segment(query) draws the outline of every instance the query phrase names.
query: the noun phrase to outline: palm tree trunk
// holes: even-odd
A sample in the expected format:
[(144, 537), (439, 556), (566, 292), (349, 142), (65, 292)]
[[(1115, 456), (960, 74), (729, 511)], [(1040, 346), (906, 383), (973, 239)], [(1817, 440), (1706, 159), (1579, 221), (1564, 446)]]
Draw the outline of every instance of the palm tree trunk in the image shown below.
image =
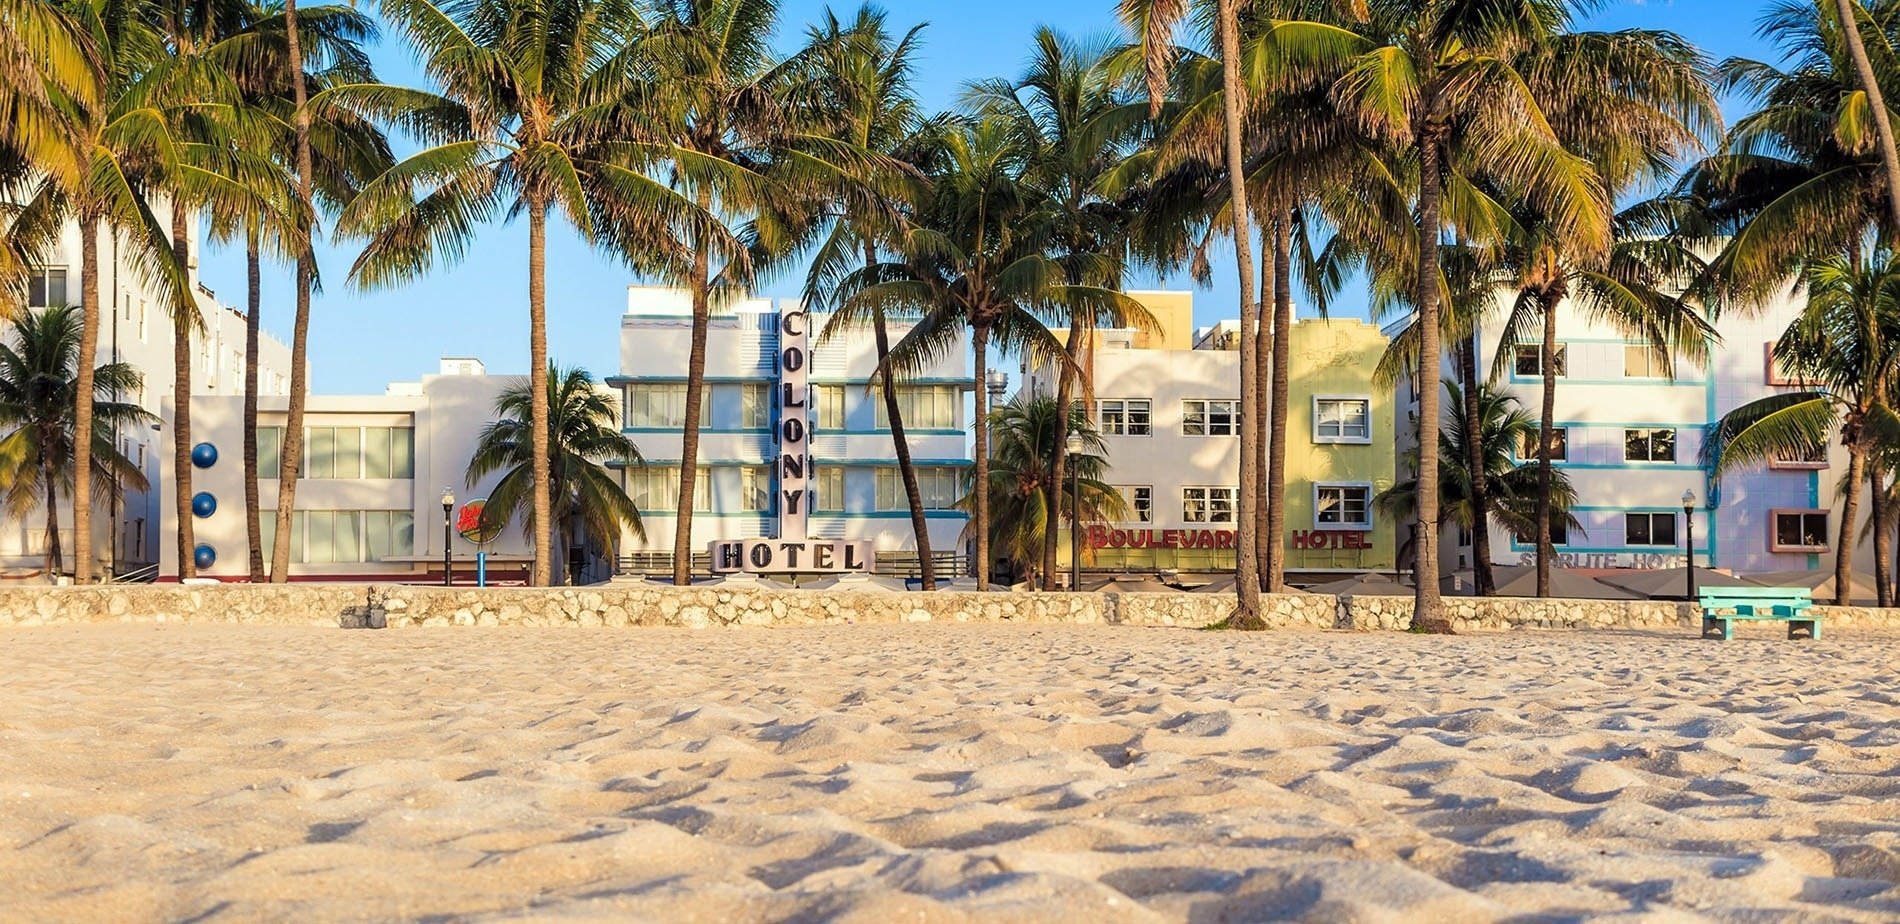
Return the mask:
[(247, 302), (243, 423), (244, 494), (249, 578), (255, 584), (267, 580), (262, 544), (258, 452), (259, 369), (261, 297), (261, 261), (258, 234), (255, 228), (247, 229), (246, 246), (247, 276)]
[(1890, 514), (1885, 482), (1885, 474), (1878, 463), (1869, 464), (1868, 478), (1870, 486), (1870, 521), (1873, 527), (1874, 565), (1876, 588), (1876, 605), (1882, 608), (1892, 606), (1892, 600), (1889, 567), (1889, 559), (1892, 549), (1892, 534), (1889, 528)]
[[(1062, 495), (1068, 462), (1067, 453), (1067, 439), (1076, 373), (1065, 365), (1058, 369), (1057, 408), (1058, 429), (1055, 434), (1051, 462), (1043, 486), (1045, 508), (1049, 513), (1044, 532), (1041, 554), (1044, 591), (1057, 590), (1057, 553)], [(1070, 363), (1079, 363), (1078, 353), (1082, 339), (1081, 331), (1084, 326), (1080, 317), (1072, 317), (1065, 345), (1065, 355)], [(1080, 511), (1071, 511), (1072, 516), (1078, 516)]]
[(548, 356), (545, 289), (546, 205), (535, 202), (529, 202), (529, 274), (531, 374), (538, 387), (531, 388), (531, 437), (535, 560), (531, 582), (533, 586), (551, 586), (554, 564), (552, 560), (551, 533), (554, 529), (550, 480), (551, 474), (548, 389), (544, 380), (548, 374)]
[[(91, 581), (91, 552), (92, 442), (89, 437), (94, 427), (94, 382), (98, 341), (103, 305), (101, 301), (98, 244), (100, 222), (96, 216), (88, 214), (81, 219), (81, 333), (75, 383), (73, 472), (74, 584), (85, 584)], [(49, 511), (49, 516), (57, 517), (57, 507)], [(50, 537), (57, 544), (57, 531)]]
[[(926, 591), (935, 590), (935, 577), (927, 518), (912, 456), (906, 435), (895, 381), (887, 365), (890, 347), (887, 320), (881, 307), (873, 310), (873, 329), (881, 377), (881, 389), (901, 478), (904, 484), (920, 569), (921, 589)], [(865, 247), (866, 267), (876, 265), (876, 248), (868, 242)]]
[[(175, 516), (177, 520), (176, 538), (180, 578), (196, 577), (194, 525), (191, 504), (193, 485), (191, 455), (191, 341), (194, 330), (192, 306), (180, 304), (172, 308), (174, 377), (173, 388), (174, 413), (173, 426)], [(171, 206), (171, 229), (174, 258), (182, 272), (188, 273), (190, 239), (186, 208), (175, 196)]]
[[(1446, 127), (1429, 122), (1421, 132), (1418, 144), (1421, 169), (1418, 202), (1419, 218), (1415, 296), (1419, 317), (1419, 468), (1417, 479), (1419, 521), (1416, 551), (1415, 611), (1410, 626), (1415, 630), (1448, 634), (1452, 627), (1445, 617), (1440, 596), (1439, 540), (1440, 504), (1439, 440), (1441, 393), (1438, 370), (1441, 337), (1440, 322), (1439, 250), (1441, 177), (1440, 146)], [(1426, 102), (1427, 112), (1435, 105), (1428, 95)]]
[(1867, 95), (1876, 128), (1876, 134), (1887, 183), (1890, 229), (1900, 229), (1900, 151), (1896, 150), (1895, 136), (1881, 86), (1874, 71), (1860, 31), (1858, 13), (1860, 5), (1856, 0), (1836, 0), (1836, 9), (1861, 88)]
[(1270, 514), (1269, 491), (1269, 435), (1272, 427), (1270, 385), (1272, 368), (1271, 317), (1266, 306), (1276, 275), (1276, 268), (1273, 263), (1278, 251), (1272, 223), (1256, 220), (1262, 245), (1257, 279), (1262, 302), (1252, 361), (1256, 416), (1247, 419), (1243, 425), (1252, 431), (1260, 457), (1255, 474), (1256, 505), (1252, 522), (1256, 537), (1257, 576), (1263, 593), (1268, 592), (1267, 574), (1272, 562), (1268, 544)]
[(1866, 451), (1863, 438), (1859, 434), (1859, 423), (1849, 424), (1853, 434), (1848, 438), (1849, 468), (1845, 482), (1849, 487), (1843, 499), (1842, 519), (1838, 532), (1835, 568), (1836, 593), (1834, 602), (1836, 606), (1851, 606), (1851, 586), (1853, 570), (1853, 557), (1857, 535), (1857, 521), (1859, 510), (1859, 496), (1865, 480), (1865, 461)]
[(1474, 582), (1478, 596), (1492, 596), (1496, 590), (1489, 531), (1489, 513), (1488, 474), (1485, 470), (1486, 451), (1484, 440), (1477, 367), (1475, 334), (1464, 338), (1458, 349), (1464, 419), (1466, 463), (1470, 483)]
[[(1236, 0), (1218, 0), (1218, 26), (1223, 75), (1223, 112), (1226, 164), (1230, 196), (1229, 208), (1240, 279), (1240, 349), (1242, 421), (1254, 420), (1259, 413), (1254, 357), (1259, 317), (1254, 284), (1251, 239), (1251, 222), (1245, 178), (1243, 116), (1246, 107), (1241, 72), (1239, 27)], [(1237, 610), (1229, 623), (1237, 628), (1254, 629), (1266, 628), (1261, 613), (1257, 530), (1254, 521), (1259, 499), (1257, 484), (1261, 446), (1255, 428), (1243, 424), (1241, 429), (1238, 486), (1236, 569)]]
[[(58, 526), (59, 514), (57, 487), (60, 475), (50, 464), (42, 463), (42, 478), (44, 485), (46, 516), (45, 530), (46, 534), (46, 568), (48, 577), (56, 581), (64, 570)], [(42, 448), (42, 456), (47, 455), (48, 449)], [(43, 442), (43, 447), (49, 445)]]
[(974, 536), (975, 544), (974, 565), (978, 591), (986, 591), (989, 585), (990, 553), (989, 455), (990, 449), (989, 428), (989, 397), (986, 387), (988, 364), (987, 354), (991, 330), (987, 323), (977, 323), (972, 326), (975, 379), (977, 383), (977, 405), (979, 412), (974, 431)]
[[(290, 547), (297, 483), (300, 474), (304, 441), (303, 427), (307, 385), (307, 351), (312, 289), (316, 271), (310, 235), (310, 222), (306, 214), (299, 242), (295, 273), (295, 303), (291, 357), (291, 377), (285, 428), (280, 444), (280, 466), (270, 578), (273, 583), (283, 583), (289, 580)], [(296, 0), (285, 0), (284, 11), (287, 47), (287, 75), (293, 98), (294, 156), (300, 204), (303, 208), (314, 208), (309, 116)]]
[(1274, 274), (1275, 300), (1272, 350), (1266, 495), (1267, 521), (1261, 541), (1266, 551), (1262, 582), (1269, 592), (1280, 593), (1285, 590), (1286, 494), (1288, 428), (1290, 420), (1290, 338), (1293, 312), (1291, 270), (1291, 211), (1283, 208), (1276, 212), (1274, 230)]
[(1551, 528), (1553, 477), (1551, 453), (1554, 430), (1557, 340), (1556, 325), (1556, 299), (1540, 295), (1543, 326), (1540, 366), (1542, 386), (1538, 458), (1538, 491), (1534, 506), (1536, 522), (1536, 592), (1539, 599), (1551, 596), (1551, 570), (1554, 554)]
[[(692, 536), (693, 507), (696, 490), (696, 477), (710, 312), (710, 256), (704, 246), (695, 248), (691, 291), (692, 323), (687, 388), (685, 397), (677, 515), (673, 554), (673, 579), (676, 586), (690, 585), (693, 553)], [(703, 193), (700, 198), (703, 207), (709, 205), (709, 197)]]

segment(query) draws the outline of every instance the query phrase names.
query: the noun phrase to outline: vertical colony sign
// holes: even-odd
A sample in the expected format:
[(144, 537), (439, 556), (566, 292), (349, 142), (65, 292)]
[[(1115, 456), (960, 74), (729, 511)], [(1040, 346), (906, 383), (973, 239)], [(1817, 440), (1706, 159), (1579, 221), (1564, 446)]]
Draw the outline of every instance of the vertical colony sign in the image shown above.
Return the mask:
[(778, 318), (778, 345), (779, 413), (776, 433), (778, 537), (714, 541), (710, 547), (713, 570), (718, 573), (837, 573), (870, 571), (873, 561), (873, 542), (811, 539), (807, 535), (814, 477), (809, 418), (810, 317), (802, 308), (781, 308)]

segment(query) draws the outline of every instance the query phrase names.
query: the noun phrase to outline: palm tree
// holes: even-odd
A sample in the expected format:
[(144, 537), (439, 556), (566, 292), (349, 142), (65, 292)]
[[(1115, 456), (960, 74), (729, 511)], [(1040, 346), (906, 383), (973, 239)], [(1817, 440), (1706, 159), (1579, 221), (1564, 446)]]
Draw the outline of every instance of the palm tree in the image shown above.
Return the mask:
[[(1547, 44), (1565, 31), (1581, 3), (1576, 0), (1371, 0), (1367, 18), (1353, 30), (1336, 29), (1334, 45), (1350, 54), (1332, 91), (1335, 101), (1366, 132), (1407, 154), (1406, 175), (1417, 178), (1415, 270), (1411, 289), (1418, 316), (1419, 353), (1426, 368), (1440, 355), (1442, 286), (1439, 259), (1447, 219), (1464, 228), (1486, 211), (1471, 201), (1472, 177), (1487, 175), (1523, 202), (1545, 213), (1584, 260), (1606, 249), (1609, 235), (1608, 195), (1590, 162), (1563, 149), (1519, 64), (1522, 50)], [(1440, 389), (1424, 387), (1420, 396), (1420, 521), (1426, 525), (1438, 521)], [(1435, 576), (1439, 567), (1437, 531), (1422, 528), (1416, 561), (1420, 572), (1412, 626), (1427, 631), (1449, 632)]]
[[(1000, 557), (1008, 559), (1019, 571), (1048, 581), (1050, 564), (1042, 553), (1046, 537), (1059, 534), (1062, 521), (1077, 522), (1069, 481), (1053, 486), (1047, 484), (1049, 461), (1058, 445), (1065, 447), (1071, 435), (1082, 438), (1085, 451), (1071, 458), (1082, 517), (1100, 521), (1114, 521), (1127, 516), (1126, 502), (1119, 490), (1104, 481), (1109, 469), (1105, 445), (1086, 410), (1074, 404), (1066, 416), (1059, 412), (1060, 403), (1050, 397), (1032, 397), (1007, 403), (991, 411), (989, 427), (995, 435), (987, 482), (988, 503), (992, 512), (989, 525), (990, 543)], [(959, 506), (972, 508), (977, 493), (975, 485)]]
[[(900, 38), (890, 36), (884, 11), (866, 4), (848, 27), (827, 9), (823, 23), (809, 30), (806, 59), (814, 68), (818, 102), (839, 137), (858, 149), (901, 161), (924, 123), (911, 82), (922, 26), (913, 27)], [(833, 309), (819, 342), (845, 334), (857, 319), (852, 312), (838, 312), (834, 297), (845, 275), (879, 263), (880, 243), (898, 238), (915, 191), (898, 199), (878, 194), (875, 184), (840, 183), (831, 201), (832, 219), (814, 255), (805, 282), (805, 302), (816, 310)], [(919, 562), (922, 590), (935, 590), (935, 572), (925, 509), (906, 433), (896, 378), (884, 368), (890, 353), (889, 322), (882, 309), (868, 312), (880, 369), (881, 391), (900, 475), (904, 485)]]
[[(382, 87), (340, 87), (324, 92), (328, 100), (394, 116), (404, 115), (427, 146), (367, 184), (340, 215), (340, 231), (369, 238), (350, 275), (360, 286), (373, 287), (413, 280), (439, 260), (458, 260), (486, 220), (525, 214), (528, 224), (529, 351), (531, 368), (546, 368), (546, 241), (549, 217), (563, 218), (587, 240), (636, 265), (683, 227), (717, 247), (695, 204), (642, 172), (624, 135), (635, 95), (643, 90), (631, 57), (652, 39), (635, 8), (622, 0), (518, 0), (441, 8), (426, 0), (385, 0), (382, 16), (416, 45), (441, 95)], [(533, 583), (551, 582), (552, 464), (545, 428), (532, 429)], [(534, 419), (547, 418), (546, 392), (535, 388), (528, 397)], [(308, 152), (299, 153), (299, 174), (308, 174)], [(284, 464), (290, 471), (290, 433), (286, 434)], [(290, 507), (280, 499), (280, 523)], [(301, 392), (293, 381), (293, 408)]]
[(580, 368), (561, 369), (550, 364), (541, 389), (526, 379), (505, 389), (495, 401), (496, 420), (484, 427), (464, 475), (470, 487), (494, 472), (503, 472), (483, 508), (483, 527), (498, 530), (518, 521), (526, 532), (537, 531), (534, 468), (534, 438), (527, 433), (533, 428), (533, 391), (542, 390), (549, 411), (545, 440), (552, 456), (551, 509), (555, 520), (545, 529), (560, 539), (562, 561), (576, 537), (566, 525), (571, 516), (579, 519), (582, 539), (599, 549), (613, 550), (627, 531), (645, 539), (639, 511), (604, 463), (641, 464), (638, 448), (620, 431), (618, 400), (598, 388), (591, 374)]
[(1704, 445), (1703, 460), (1718, 476), (1779, 458), (1807, 458), (1824, 446), (1835, 429), (1849, 456), (1836, 549), (1836, 605), (1851, 603), (1852, 560), (1858, 528), (1859, 499), (1870, 454), (1883, 447), (1900, 445), (1900, 419), (1890, 402), (1900, 362), (1900, 266), (1884, 248), (1860, 260), (1845, 256), (1816, 262), (1803, 275), (1809, 296), (1807, 307), (1775, 345), (1774, 355), (1804, 381), (1819, 383), (1816, 389), (1778, 394), (1746, 404), (1726, 414)]
[[(1900, 227), (1900, 154), (1897, 150), (1890, 112), (1885, 101), (1885, 95), (1868, 52), (1860, 22), (1862, 14), (1868, 13), (1858, 0), (1836, 0), (1836, 13), (1860, 89), (1866, 97), (1863, 108), (1872, 115), (1879, 152), (1887, 185), (1889, 214), (1895, 227)], [(1877, 31), (1885, 66), (1891, 68), (1896, 59), (1888, 31)], [(1877, 27), (1882, 26), (1870, 14), (1869, 19)]]
[[(98, 53), (85, 29), (59, 5), (35, 0), (0, 0), (0, 21), (7, 25), (0, 33), (0, 110), (9, 114), (0, 128), (0, 163), (11, 181), (18, 181), (23, 168), (48, 174), (67, 189), (78, 185), (87, 154), (80, 146), (74, 109), (96, 109), (103, 81)], [(27, 261), (7, 259), (11, 255), (0, 251), (0, 277), (9, 291), (23, 284)]]
[[(1044, 27), (1033, 38), (1034, 51), (1024, 72), (1014, 81), (995, 79), (974, 82), (965, 93), (965, 106), (984, 115), (1013, 121), (1033, 150), (1022, 180), (1035, 188), (1049, 223), (1050, 254), (1061, 266), (1066, 284), (1121, 288), (1132, 217), (1122, 203), (1110, 197), (1118, 169), (1131, 150), (1142, 120), (1141, 108), (1121, 86), (1111, 48), (1105, 41), (1079, 42)], [(1057, 407), (1069, 407), (1079, 384), (1085, 410), (1093, 410), (1092, 361), (1095, 331), (1105, 328), (1156, 328), (1156, 323), (1146, 310), (1131, 312), (1112, 304), (1090, 303), (1066, 317), (1065, 360), (1057, 369)], [(1039, 570), (1047, 590), (1056, 589), (1057, 534), (1045, 531)], [(1058, 443), (1050, 456), (1045, 492), (1065, 483), (1066, 443)]]
[[(90, 444), (87, 460), (97, 478), (93, 500), (116, 497), (125, 485), (143, 491), (148, 485), (140, 469), (117, 450), (116, 434), (121, 426), (149, 425), (154, 418), (138, 406), (109, 400), (110, 396), (139, 388), (142, 376), (128, 364), (112, 363), (97, 366), (89, 377), (93, 391), (90, 438), (76, 440), (77, 370), (91, 359), (80, 350), (84, 309), (60, 305), (42, 312), (24, 313), (10, 322), (10, 337), (0, 343), (0, 499), (10, 516), (23, 519), (37, 506), (44, 511), (48, 577), (57, 577), (62, 572), (58, 498), (62, 492), (74, 497), (79, 442)], [(75, 513), (89, 505), (75, 501)]]
[[(1452, 380), (1443, 384), (1452, 404), (1474, 403), (1478, 408), (1479, 429), (1469, 430), (1465, 415), (1451, 416), (1441, 436), (1438, 527), (1456, 524), (1476, 537), (1496, 525), (1525, 538), (1537, 533), (1542, 479), (1536, 465), (1517, 463), (1512, 450), (1538, 437), (1538, 422), (1518, 405), (1516, 397), (1482, 382), (1472, 390)], [(1395, 523), (1413, 520), (1418, 514), (1418, 480), (1412, 479), (1394, 485), (1374, 498), (1377, 509)], [(1555, 473), (1551, 495), (1556, 501), (1547, 516), (1579, 533), (1582, 525), (1569, 513), (1577, 495), (1564, 472)], [(1474, 489), (1482, 479), (1490, 487), (1482, 496)], [(1480, 586), (1479, 595), (1490, 596), (1494, 587)], [(1407, 450), (1408, 460), (1416, 464), (1417, 450)], [(1481, 461), (1477, 468), (1469, 464), (1474, 455)]]

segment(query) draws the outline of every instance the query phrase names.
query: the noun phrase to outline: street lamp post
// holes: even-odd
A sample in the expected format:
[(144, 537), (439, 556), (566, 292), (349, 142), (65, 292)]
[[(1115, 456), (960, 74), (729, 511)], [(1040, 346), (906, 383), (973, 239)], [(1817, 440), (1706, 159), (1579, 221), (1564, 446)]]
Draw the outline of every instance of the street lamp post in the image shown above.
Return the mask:
[(1066, 449), (1069, 462), (1069, 472), (1071, 503), (1070, 515), (1071, 537), (1071, 560), (1070, 591), (1079, 591), (1080, 528), (1079, 479), (1077, 460), (1086, 447), (1083, 438), (1078, 435), (1069, 435), (1066, 441)]
[[(994, 433), (990, 418), (991, 403), (1002, 401), (1008, 389), (1008, 374), (1001, 370), (991, 368), (985, 376), (984, 389), (987, 397), (982, 403), (978, 426), (990, 428), (989, 440), (990, 452), (994, 453)], [(990, 562), (974, 562), (973, 572), (980, 590), (987, 590), (988, 586)], [(976, 485), (975, 490), (982, 491), (988, 489), (983, 485)], [(972, 546), (973, 550), (975, 546), (974, 540)]]
[(444, 541), (443, 556), (444, 574), (443, 583), (445, 587), (452, 586), (452, 561), (451, 554), (452, 548), (453, 510), (455, 499), (451, 488), (445, 487), (440, 498), (443, 514), (443, 533)]
[(1682, 508), (1684, 513), (1685, 533), (1685, 545), (1687, 596), (1693, 602), (1698, 596), (1695, 573), (1693, 531), (1693, 513), (1696, 502), (1696, 494), (1691, 490), (1685, 490), (1681, 497)]

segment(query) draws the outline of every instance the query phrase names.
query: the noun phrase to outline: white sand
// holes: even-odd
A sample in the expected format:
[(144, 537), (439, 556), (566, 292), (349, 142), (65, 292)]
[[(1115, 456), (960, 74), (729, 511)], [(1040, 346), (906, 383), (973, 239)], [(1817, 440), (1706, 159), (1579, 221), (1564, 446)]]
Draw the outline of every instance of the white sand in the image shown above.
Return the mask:
[(0, 921), (473, 919), (966, 921), (1558, 920), (1618, 914), (1632, 920), (1893, 921), (1900, 907), (1900, 638), (1852, 635), (1812, 645), (1753, 639), (1723, 644), (1660, 635), (1551, 633), (1443, 639), (1394, 635), (1202, 633), (1151, 628), (874, 627), (739, 632), (499, 630), (355, 632), (221, 627), (40, 629), (0, 632)]

